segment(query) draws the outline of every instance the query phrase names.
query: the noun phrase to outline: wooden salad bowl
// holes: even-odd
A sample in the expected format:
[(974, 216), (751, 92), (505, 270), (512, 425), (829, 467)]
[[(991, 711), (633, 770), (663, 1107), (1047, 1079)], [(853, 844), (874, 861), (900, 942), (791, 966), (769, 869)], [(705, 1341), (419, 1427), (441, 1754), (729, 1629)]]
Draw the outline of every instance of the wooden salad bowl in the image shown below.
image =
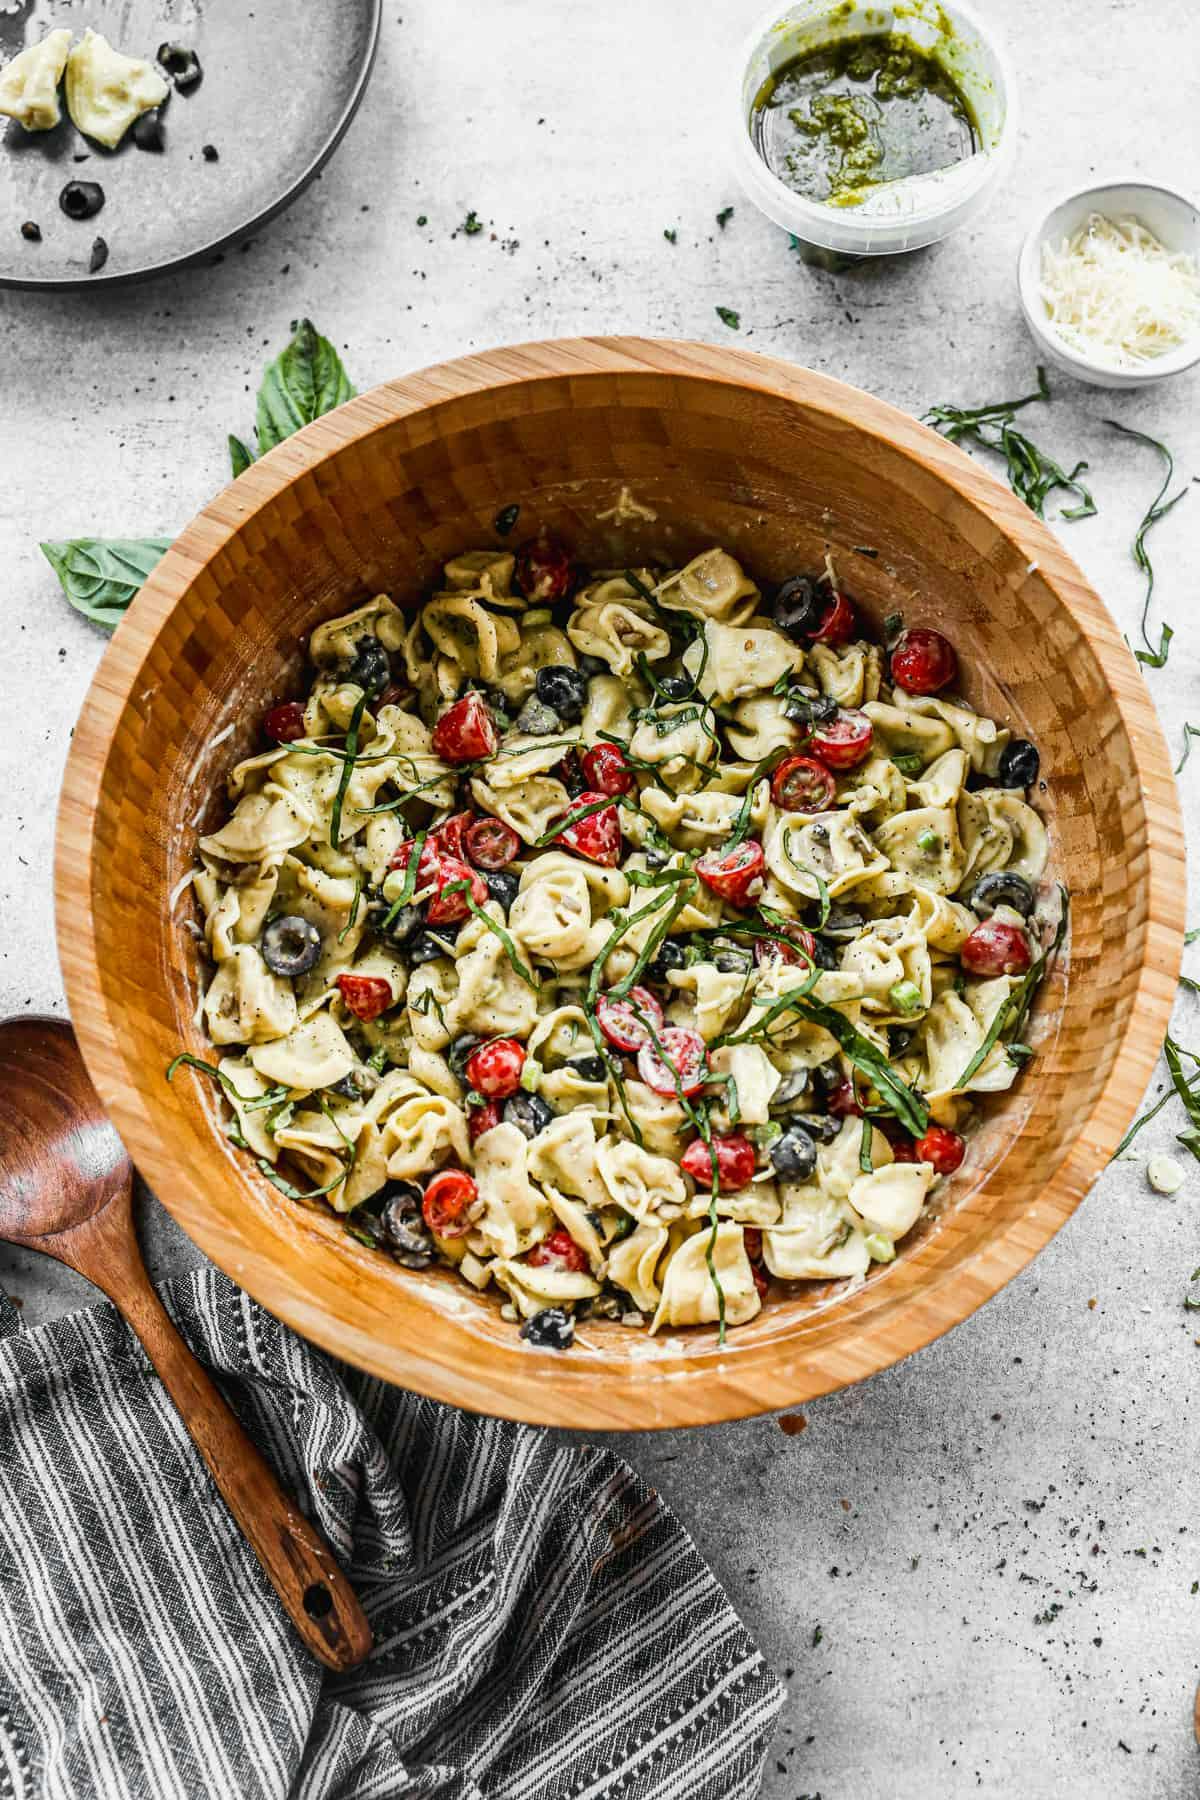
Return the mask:
[[(1048, 529), (983, 467), (893, 407), (825, 376), (740, 350), (630, 338), (537, 343), (457, 360), (373, 389), (297, 434), (232, 483), (181, 533), (120, 625), (87, 698), (69, 757), (58, 828), (57, 932), (72, 1014), (92, 1078), (138, 1167), (186, 1231), (235, 1281), (309, 1339), (378, 1376), (466, 1408), (552, 1425), (625, 1429), (701, 1424), (793, 1405), (884, 1369), (963, 1320), (1023, 1268), (1068, 1218), (1111, 1155), (1146, 1088), (1168, 1021), (1181, 954), (1185, 891), (1183, 838), (1169, 759), (1142, 677), (1105, 607)], [(966, 1163), (889, 1264), (855, 1287), (813, 1283), (773, 1302), (719, 1347), (714, 1327), (660, 1335), (589, 1321), (567, 1355), (531, 1349), (498, 1309), (449, 1272), (410, 1273), (356, 1242), (331, 1213), (286, 1199), (224, 1140), (209, 1083), (163, 1076), (178, 1049), (207, 1050), (194, 1020), (200, 964), (186, 892), (199, 821), (229, 767), (256, 746), (264, 707), (297, 690), (308, 631), (381, 588), (412, 605), (456, 551), (501, 543), (492, 522), (512, 502), (522, 507), (514, 542), (545, 524), (592, 566), (678, 562), (721, 543), (765, 581), (820, 567), (827, 545), (846, 587), (877, 627), (888, 613), (940, 626), (958, 646), (969, 700), (1039, 744), (1053, 863), (1072, 898), (1068, 948), (1042, 989), (1031, 1032), (1038, 1055), (1010, 1092), (989, 1101)], [(653, 519), (618, 505), (623, 486)]]

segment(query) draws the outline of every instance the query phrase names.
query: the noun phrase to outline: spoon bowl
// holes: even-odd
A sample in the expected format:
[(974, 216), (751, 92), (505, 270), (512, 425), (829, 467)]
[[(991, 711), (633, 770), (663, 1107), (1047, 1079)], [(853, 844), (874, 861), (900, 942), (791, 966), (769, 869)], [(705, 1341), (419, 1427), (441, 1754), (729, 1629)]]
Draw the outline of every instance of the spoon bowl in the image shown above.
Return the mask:
[(41, 1242), (95, 1217), (132, 1183), (132, 1164), (93, 1087), (69, 1024), (44, 1016), (26, 1016), (0, 1021), (0, 1237), (37, 1249)]

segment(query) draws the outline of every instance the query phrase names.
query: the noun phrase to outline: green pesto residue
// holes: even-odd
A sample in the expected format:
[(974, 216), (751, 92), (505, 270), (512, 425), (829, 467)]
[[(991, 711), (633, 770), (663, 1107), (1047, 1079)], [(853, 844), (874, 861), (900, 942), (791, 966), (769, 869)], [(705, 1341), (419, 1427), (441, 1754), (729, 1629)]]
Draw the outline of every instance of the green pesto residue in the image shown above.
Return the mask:
[(790, 187), (808, 199), (836, 206), (859, 205), (870, 190), (883, 184), (949, 167), (973, 155), (980, 138), (970, 105), (955, 81), (935, 57), (896, 33), (881, 33), (849, 38), (808, 50), (781, 67), (759, 90), (750, 120), (755, 146), (771, 170)]

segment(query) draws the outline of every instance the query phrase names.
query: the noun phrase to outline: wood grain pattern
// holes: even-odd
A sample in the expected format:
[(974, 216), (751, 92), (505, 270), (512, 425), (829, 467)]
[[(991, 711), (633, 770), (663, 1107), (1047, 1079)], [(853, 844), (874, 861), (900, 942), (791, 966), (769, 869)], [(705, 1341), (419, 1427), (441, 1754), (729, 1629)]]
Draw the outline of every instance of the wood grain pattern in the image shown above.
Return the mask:
[[(137, 599), (96, 676), (73, 743), (60, 811), (57, 878), (60, 950), (74, 1018), (94, 1080), (139, 1166), (188, 1233), (245, 1288), (308, 1337), (380, 1376), (468, 1408), (569, 1426), (636, 1428), (701, 1423), (792, 1405), (885, 1368), (966, 1317), (1020, 1270), (1064, 1222), (1105, 1164), (1144, 1092), (1170, 1012), (1181, 952), (1185, 881), (1180, 821), (1167, 752), (1139, 671), (1102, 604), (1048, 530), (982, 467), (895, 409), (836, 381), (747, 352), (671, 342), (613, 338), (533, 344), (462, 359), (374, 389), (290, 439), (223, 492), (186, 529)], [(567, 1357), (529, 1350), (490, 1300), (444, 1274), (408, 1274), (354, 1243), (331, 1217), (284, 1200), (218, 1138), (209, 1095), (162, 1072), (179, 1046), (202, 1047), (192, 1020), (198, 972), (186, 898), (171, 919), (168, 897), (191, 863), (198, 807), (229, 766), (252, 746), (263, 707), (293, 689), (311, 626), (381, 587), (412, 604), (452, 552), (493, 542), (496, 511), (516, 501), (523, 508), (516, 538), (544, 523), (595, 567), (640, 558), (673, 563), (719, 541), (768, 581), (818, 564), (828, 543), (849, 590), (877, 624), (891, 611), (945, 628), (958, 645), (971, 701), (1035, 739), (1041, 750), (1054, 866), (1074, 896), (1069, 954), (1044, 989), (1033, 1034), (1040, 1056), (1013, 1092), (993, 1104), (967, 1164), (896, 1258), (853, 1291), (809, 1286), (731, 1334), (723, 1350), (705, 1327), (655, 1342), (615, 1325), (587, 1324)], [(626, 483), (657, 518), (625, 525), (600, 519)]]
[(132, 1217), (132, 1164), (87, 1075), (70, 1026), (60, 1019), (26, 1016), (0, 1021), (0, 1236), (57, 1259), (99, 1287), (113, 1301), (145, 1349), (227, 1506), (309, 1651), (336, 1671), (357, 1666), (373, 1645), (369, 1622), (328, 1546), (291, 1499), (167, 1314), (145, 1270)]

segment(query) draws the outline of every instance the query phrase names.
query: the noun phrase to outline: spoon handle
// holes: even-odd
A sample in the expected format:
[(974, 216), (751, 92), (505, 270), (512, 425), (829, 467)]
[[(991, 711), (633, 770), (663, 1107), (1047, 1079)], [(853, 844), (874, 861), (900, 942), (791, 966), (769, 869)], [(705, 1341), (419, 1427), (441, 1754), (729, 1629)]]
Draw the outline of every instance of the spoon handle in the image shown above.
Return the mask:
[(235, 1520), (253, 1550), (290, 1619), (311, 1653), (332, 1670), (344, 1670), (361, 1662), (372, 1646), (372, 1630), (343, 1571), (313, 1525), (300, 1513), (166, 1313), (144, 1267), (131, 1222), (123, 1229), (116, 1215), (130, 1209), (128, 1198), (111, 1206), (94, 1220), (85, 1254), (69, 1260), (110, 1296), (142, 1343)]

